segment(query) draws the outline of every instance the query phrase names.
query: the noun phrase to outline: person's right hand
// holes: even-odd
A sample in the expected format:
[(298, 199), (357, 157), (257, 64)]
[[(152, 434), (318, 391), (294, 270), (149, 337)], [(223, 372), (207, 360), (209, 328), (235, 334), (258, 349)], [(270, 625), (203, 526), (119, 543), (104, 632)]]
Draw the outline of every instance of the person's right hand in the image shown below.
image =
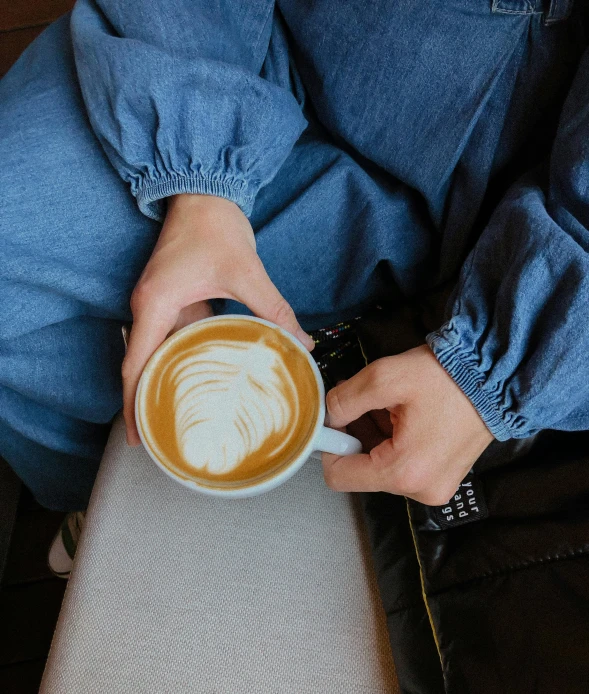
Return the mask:
[(154, 251), (137, 284), (131, 298), (133, 321), (127, 352), (122, 366), (124, 410), (128, 444), (136, 446), (140, 443), (134, 415), (135, 394), (141, 374), (149, 358), (170, 333), (192, 322), (213, 314), (206, 300), (213, 298), (229, 298), (243, 303), (256, 315), (282, 327), (294, 335), (311, 351), (314, 342), (300, 327), (292, 309), (270, 280), (257, 254), (254, 233), (247, 218), (235, 203), (216, 196), (184, 194), (169, 198), (166, 219)]
[(406, 496), (426, 505), (437, 506), (447, 503), (477, 460), (494, 438), (470, 400), (440, 363), (428, 345), (423, 345), (399, 354), (378, 359), (328, 392), (326, 400), (330, 426), (341, 429), (354, 422), (349, 431), (363, 442), (365, 453), (343, 456), (323, 453), (324, 474), (327, 485), (337, 491), (382, 491)]

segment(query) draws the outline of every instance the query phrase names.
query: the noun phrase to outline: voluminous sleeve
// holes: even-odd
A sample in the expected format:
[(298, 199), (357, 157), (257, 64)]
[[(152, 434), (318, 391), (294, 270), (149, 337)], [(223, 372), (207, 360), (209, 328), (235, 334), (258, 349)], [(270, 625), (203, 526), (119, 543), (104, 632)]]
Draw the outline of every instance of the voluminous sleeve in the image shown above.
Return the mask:
[(164, 218), (163, 198), (180, 193), (202, 193), (222, 196), (237, 203), (246, 215), (250, 214), (258, 190), (272, 180), (307, 124), (293, 92), (260, 76), (272, 32), (274, 0), (228, 0), (217, 2), (202, 0), (78, 0), (72, 14), (72, 34), (78, 78), (91, 125), (116, 171), (129, 183), (142, 213), (154, 219)]
[(459, 282), (449, 305), (447, 322), (437, 331), (428, 335), (428, 342), (439, 361), (469, 398), (494, 436), (500, 440), (527, 437), (543, 429), (576, 430), (589, 429), (589, 55), (587, 51), (582, 61), (564, 107), (547, 168), (529, 174), (512, 188), (494, 214), (463, 268)]

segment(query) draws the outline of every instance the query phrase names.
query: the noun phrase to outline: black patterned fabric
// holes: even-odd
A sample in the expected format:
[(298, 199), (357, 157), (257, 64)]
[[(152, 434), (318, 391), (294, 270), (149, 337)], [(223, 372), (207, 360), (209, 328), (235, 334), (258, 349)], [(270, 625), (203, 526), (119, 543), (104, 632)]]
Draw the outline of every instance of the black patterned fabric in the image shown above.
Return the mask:
[(327, 391), (339, 382), (349, 378), (363, 368), (367, 363), (363, 353), (357, 332), (360, 316), (349, 321), (344, 321), (332, 326), (316, 330), (309, 333), (316, 344), (312, 354), (321, 372)]

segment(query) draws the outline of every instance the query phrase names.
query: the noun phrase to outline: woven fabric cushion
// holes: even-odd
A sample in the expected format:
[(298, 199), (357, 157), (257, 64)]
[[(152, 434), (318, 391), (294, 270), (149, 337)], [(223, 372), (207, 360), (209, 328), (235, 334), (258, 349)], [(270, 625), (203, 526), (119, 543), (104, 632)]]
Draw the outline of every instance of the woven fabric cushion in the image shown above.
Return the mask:
[(220, 500), (195, 494), (168, 478), (150, 461), (144, 450), (127, 448), (121, 418), (115, 423), (96, 483), (74, 569), (65, 598), (41, 688), (41, 694), (143, 693), (286, 694), (394, 694), (398, 691), (382, 608), (378, 597), (365, 539), (353, 497), (326, 489), (318, 460), (312, 459), (285, 485), (265, 495), (245, 500)]

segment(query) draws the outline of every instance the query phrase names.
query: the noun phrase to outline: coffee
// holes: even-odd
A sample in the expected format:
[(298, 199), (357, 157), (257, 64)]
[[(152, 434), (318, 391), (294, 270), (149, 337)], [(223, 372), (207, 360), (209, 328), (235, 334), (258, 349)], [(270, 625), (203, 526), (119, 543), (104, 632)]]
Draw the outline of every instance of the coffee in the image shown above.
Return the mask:
[(138, 423), (146, 443), (162, 465), (178, 476), (208, 487), (227, 489), (256, 484), (279, 473), (298, 457), (313, 436), (318, 418), (320, 397), (316, 380), (305, 354), (278, 330), (267, 325), (235, 317), (197, 323), (175, 335), (158, 350), (146, 368), (139, 390)]

